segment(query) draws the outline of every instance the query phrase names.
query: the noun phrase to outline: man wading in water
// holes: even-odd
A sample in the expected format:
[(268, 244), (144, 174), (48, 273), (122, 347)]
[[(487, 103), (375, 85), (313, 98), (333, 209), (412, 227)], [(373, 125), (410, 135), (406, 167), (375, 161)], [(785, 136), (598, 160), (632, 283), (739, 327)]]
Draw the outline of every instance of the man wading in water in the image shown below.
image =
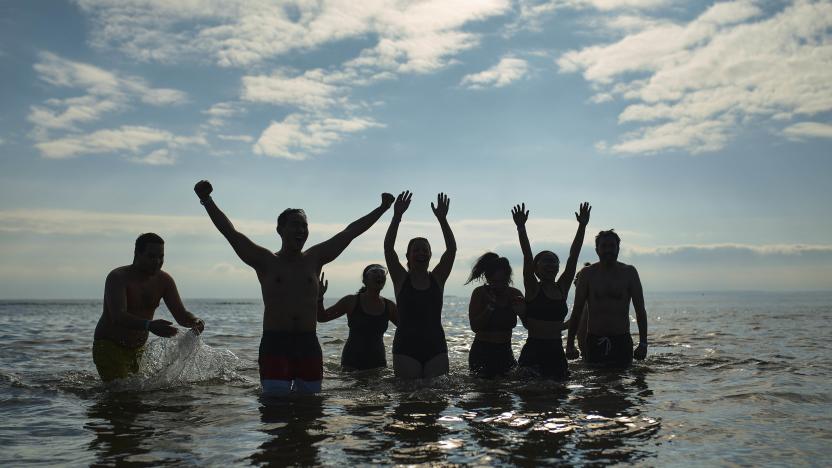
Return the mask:
[(257, 245), (236, 229), (211, 198), (212, 188), (210, 182), (202, 180), (195, 185), (194, 190), (216, 227), (228, 241), (240, 259), (256, 271), (261, 287), (264, 304), (263, 334), (260, 345), (258, 362), (263, 393), (267, 395), (284, 395), (293, 390), (305, 393), (320, 392), (323, 373), (322, 353), (316, 334), (320, 274), (322, 266), (336, 259), (353, 240), (370, 228), (393, 203), (394, 195), (383, 193), (381, 205), (368, 214), (352, 223), (333, 237), (304, 251), (302, 249), (308, 237), (308, 225), (305, 213), (300, 209), (285, 209), (278, 218), (276, 230), (282, 241), (281, 249), (275, 253)]
[[(578, 353), (574, 346), (574, 342), (584, 308), (584, 304), (588, 302), (587, 332), (583, 356), (584, 362), (605, 367), (624, 368), (631, 364), (633, 357), (640, 360), (646, 358), (647, 348), (647, 317), (644, 302), (642, 286), (636, 268), (617, 261), (620, 245), (620, 237), (612, 230), (599, 232), (595, 240), (597, 253), (600, 261), (582, 269), (577, 288), (567, 339), (566, 356), (571, 359), (578, 358)], [(630, 333), (629, 308), (631, 299), (635, 310), (640, 339), (638, 347), (633, 351), (633, 342)]]
[(103, 311), (95, 330), (93, 348), (93, 359), (101, 379), (105, 382), (126, 377), (139, 371), (139, 364), (149, 332), (162, 337), (175, 336), (177, 330), (170, 321), (152, 318), (162, 299), (179, 325), (203, 332), (204, 322), (185, 309), (172, 277), (161, 269), (164, 258), (164, 240), (155, 233), (145, 233), (136, 238), (133, 264), (116, 268), (108, 274), (105, 285)]

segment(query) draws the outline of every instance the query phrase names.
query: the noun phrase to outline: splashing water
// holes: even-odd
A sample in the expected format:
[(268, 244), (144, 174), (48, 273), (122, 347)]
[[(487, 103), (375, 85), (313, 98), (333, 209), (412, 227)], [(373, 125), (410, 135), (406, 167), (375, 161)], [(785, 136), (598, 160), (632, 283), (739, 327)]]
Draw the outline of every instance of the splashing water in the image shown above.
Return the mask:
[(140, 364), (138, 375), (122, 380), (120, 384), (134, 389), (151, 390), (180, 386), (186, 384), (216, 380), (225, 382), (247, 380), (235, 371), (240, 365), (240, 359), (228, 349), (215, 349), (205, 344), (201, 336), (190, 330), (171, 338), (158, 338), (148, 343)]

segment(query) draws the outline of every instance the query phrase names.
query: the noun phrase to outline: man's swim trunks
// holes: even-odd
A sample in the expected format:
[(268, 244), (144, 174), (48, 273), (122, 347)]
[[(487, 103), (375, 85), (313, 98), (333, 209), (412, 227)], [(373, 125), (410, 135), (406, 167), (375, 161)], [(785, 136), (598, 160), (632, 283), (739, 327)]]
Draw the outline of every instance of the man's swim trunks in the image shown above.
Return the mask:
[(261, 381), (288, 381), (301, 380), (307, 382), (321, 381), (323, 376), (323, 364), (322, 351), (315, 332), (297, 333), (267, 330), (263, 332), (259, 350), (259, 372)]
[(584, 361), (590, 364), (613, 368), (625, 368), (631, 365), (633, 357), (633, 343), (631, 335), (628, 333), (620, 335), (608, 336), (600, 336), (588, 333), (585, 342), (586, 351), (584, 354)]
[(93, 345), (93, 359), (102, 381), (107, 382), (117, 379), (122, 379), (138, 372), (140, 359), (145, 349), (143, 345), (137, 348), (130, 348), (119, 345), (111, 341), (103, 339), (95, 339)]

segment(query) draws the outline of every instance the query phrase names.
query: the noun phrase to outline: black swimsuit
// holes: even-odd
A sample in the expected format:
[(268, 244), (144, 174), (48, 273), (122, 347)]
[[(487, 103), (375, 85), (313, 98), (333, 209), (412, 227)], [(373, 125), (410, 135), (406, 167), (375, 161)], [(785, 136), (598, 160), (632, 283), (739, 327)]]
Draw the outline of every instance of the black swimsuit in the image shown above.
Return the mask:
[[(493, 377), (507, 372), (517, 364), (512, 351), (511, 342), (496, 343), (475, 339), (469, 352), (469, 369), (476, 375), (480, 377)], [(506, 305), (495, 308), (482, 331), (511, 331), (516, 325), (516, 315), (509, 301)]]
[(443, 302), (442, 291), (432, 274), (429, 274), (430, 286), (427, 290), (417, 290), (412, 286), (409, 273), (405, 278), (401, 290), (397, 296), (398, 322), (393, 343), (393, 354), (405, 355), (417, 360), (423, 365), (436, 356), (448, 352), (444, 331), (441, 322), (441, 314)]
[(389, 313), (389, 301), (384, 298), (384, 312), (378, 315), (366, 314), (361, 306), (360, 296), (356, 296), (356, 304), (354, 310), (347, 316), (349, 331), (348, 339), (343, 348), (341, 362), (342, 367), (357, 370), (361, 370), (382, 367), (386, 367), (386, 356), (383, 340), (383, 336), (388, 327)]
[[(519, 361), (520, 366), (535, 369), (541, 376), (559, 379), (564, 379), (568, 377), (567, 363), (560, 338), (546, 339), (529, 337), (521, 350)], [(526, 317), (544, 321), (550, 321), (562, 323), (568, 312), (567, 299), (561, 290), (561, 299), (555, 300), (548, 298), (540, 285), (538, 293), (535, 298), (527, 303)]]

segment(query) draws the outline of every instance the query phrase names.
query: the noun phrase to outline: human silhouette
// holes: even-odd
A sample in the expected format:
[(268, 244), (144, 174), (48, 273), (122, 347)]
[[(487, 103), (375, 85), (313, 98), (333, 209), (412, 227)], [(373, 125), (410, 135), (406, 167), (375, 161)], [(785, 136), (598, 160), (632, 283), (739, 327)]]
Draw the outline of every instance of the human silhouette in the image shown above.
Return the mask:
[(207, 180), (197, 182), (194, 189), (214, 225), (227, 240), (240, 259), (256, 271), (261, 288), (264, 304), (263, 333), (260, 345), (258, 362), (263, 393), (267, 395), (283, 395), (290, 392), (315, 393), (320, 391), (323, 372), (322, 351), (316, 334), (319, 288), (319, 276), (324, 265), (336, 259), (354, 239), (370, 228), (393, 203), (394, 196), (384, 192), (379, 206), (366, 215), (353, 222), (333, 237), (304, 251), (303, 247), (309, 235), (307, 218), (303, 209), (286, 209), (278, 217), (276, 230), (281, 239), (281, 248), (276, 254), (256, 244), (239, 232), (211, 198), (213, 188)]
[(578, 228), (571, 246), (568, 260), (561, 276), (557, 277), (560, 266), (559, 257), (553, 252), (545, 250), (533, 256), (525, 225), (530, 211), (525, 209), (525, 204), (517, 205), (512, 209), (512, 215), (517, 228), (524, 259), (524, 276), (525, 298), (527, 303), (524, 324), (528, 331), (528, 338), (521, 351), (519, 365), (547, 378), (564, 379), (568, 377), (568, 368), (561, 341), (561, 333), (568, 310), (567, 301), (568, 293), (575, 275), (577, 263), (585, 233), (585, 229), (590, 217), (591, 208), (587, 202), (581, 204), (575, 215), (578, 222)]
[(387, 366), (383, 336), (388, 328), (388, 322), (397, 323), (397, 308), (394, 302), (381, 296), (380, 292), (385, 286), (387, 273), (386, 268), (378, 264), (370, 264), (363, 269), (362, 276), (363, 285), (356, 294), (345, 296), (328, 309), (323, 307), (323, 295), (329, 284), (322, 273), (318, 322), (327, 322), (346, 315), (349, 329), (348, 337), (342, 352), (341, 365), (344, 370), (365, 370)]
[(522, 292), (510, 286), (512, 270), (508, 259), (490, 251), (480, 257), (474, 265), (466, 285), (476, 280), (486, 282), (472, 291), (469, 307), (469, 322), (476, 335), (469, 352), (469, 368), (474, 375), (489, 378), (504, 374), (517, 365), (511, 346), (512, 329), (516, 326), (518, 315), (523, 317), (526, 312)]
[(403, 214), (409, 207), (413, 195), (408, 190), (399, 194), (394, 205), (394, 214), (384, 240), (384, 251), (388, 270), (393, 281), (399, 317), (393, 344), (394, 373), (398, 378), (410, 379), (432, 377), (447, 374), (449, 369), (447, 344), (441, 322), (444, 285), (451, 271), (456, 253), (456, 243), (447, 218), (449, 199), (444, 193), (437, 194), (437, 204), (431, 203), (431, 208), (439, 223), (444, 237), (445, 250), (435, 268), (430, 272), (431, 247), (427, 239), (419, 237), (410, 240), (406, 249), (407, 270), (402, 266), (395, 250), (395, 240)]

